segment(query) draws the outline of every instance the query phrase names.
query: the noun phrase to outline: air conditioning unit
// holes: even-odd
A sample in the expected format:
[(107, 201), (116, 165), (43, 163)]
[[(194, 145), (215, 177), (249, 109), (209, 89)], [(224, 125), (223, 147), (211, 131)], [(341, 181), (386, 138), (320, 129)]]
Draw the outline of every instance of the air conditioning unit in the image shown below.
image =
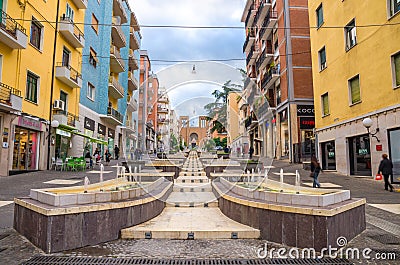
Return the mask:
[(56, 110), (64, 110), (65, 108), (65, 102), (61, 100), (55, 100), (53, 105), (53, 109)]

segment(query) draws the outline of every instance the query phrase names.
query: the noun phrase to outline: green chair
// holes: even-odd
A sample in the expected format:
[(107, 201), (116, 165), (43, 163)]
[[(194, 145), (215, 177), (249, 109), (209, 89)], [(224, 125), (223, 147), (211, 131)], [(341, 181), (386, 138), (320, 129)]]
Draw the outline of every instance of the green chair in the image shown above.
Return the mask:
[(77, 158), (73, 161), (75, 161), (75, 167), (79, 170), (80, 170), (84, 171), (86, 167), (86, 162), (84, 158), (82, 157), (78, 158)]
[(68, 169), (72, 171), (76, 171), (76, 166), (75, 159), (73, 158), (69, 158), (67, 161), (67, 165), (66, 163), (67, 169)]

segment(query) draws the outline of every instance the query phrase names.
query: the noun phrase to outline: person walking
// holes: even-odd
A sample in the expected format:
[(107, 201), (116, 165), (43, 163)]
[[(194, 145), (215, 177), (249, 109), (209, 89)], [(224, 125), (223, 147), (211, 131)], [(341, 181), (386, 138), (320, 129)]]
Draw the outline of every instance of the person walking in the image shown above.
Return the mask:
[(253, 146), (250, 146), (249, 151), (249, 159), (252, 159), (254, 151), (254, 150)]
[(388, 159), (388, 155), (387, 154), (383, 154), (382, 157), (382, 159), (379, 166), (378, 173), (378, 174), (382, 174), (384, 178), (384, 184), (385, 190), (388, 190), (388, 186), (390, 188), (390, 192), (393, 192), (393, 187), (390, 183), (389, 180), (389, 176), (393, 174), (393, 165), (391, 161), (391, 160)]
[(108, 150), (109, 149), (107, 149), (104, 154), (107, 167), (109, 165), (110, 161), (111, 154), (110, 153)]
[(320, 164), (319, 163), (315, 155), (313, 153), (311, 160), (311, 172), (310, 177), (312, 174), (313, 178), (313, 188), (320, 188), (321, 186), (319, 182), (318, 181), (318, 177), (321, 170)]
[(118, 160), (119, 158), (119, 151), (120, 151), (117, 145), (115, 145), (114, 149), (115, 155), (115, 159)]

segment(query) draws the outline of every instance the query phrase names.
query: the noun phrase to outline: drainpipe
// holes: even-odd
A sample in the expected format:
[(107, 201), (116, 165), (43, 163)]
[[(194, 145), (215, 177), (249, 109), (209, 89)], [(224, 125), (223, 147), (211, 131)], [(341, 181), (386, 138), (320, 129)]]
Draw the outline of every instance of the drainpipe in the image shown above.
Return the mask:
[(51, 132), (51, 126), (50, 126), (52, 118), (53, 100), (54, 87), (55, 71), (56, 50), (57, 46), (57, 40), (58, 28), (59, 18), (60, 0), (57, 0), (56, 21), (54, 37), (53, 50), (52, 64), (51, 85), (50, 101), (49, 114), (49, 119), (50, 125), (49, 123), (48, 147), (47, 166), (47, 170), (51, 169), (50, 168), (50, 158), (51, 136), (50, 138)]

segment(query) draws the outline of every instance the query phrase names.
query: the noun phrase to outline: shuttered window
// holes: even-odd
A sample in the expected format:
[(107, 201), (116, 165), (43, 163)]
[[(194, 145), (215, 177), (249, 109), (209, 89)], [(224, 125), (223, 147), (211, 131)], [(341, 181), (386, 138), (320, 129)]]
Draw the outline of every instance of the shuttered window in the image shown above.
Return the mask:
[(353, 104), (357, 103), (361, 101), (360, 86), (359, 81), (359, 77), (357, 74), (357, 76), (349, 80), (349, 82), (351, 101), (350, 99), (351, 104)]
[(400, 86), (400, 53), (398, 53), (392, 56), (393, 65), (394, 81), (395, 88)]
[(326, 93), (321, 96), (322, 108), (322, 116), (330, 115), (329, 114), (329, 100), (328, 93)]
[(321, 70), (325, 69), (327, 65), (326, 64), (326, 51), (324, 46), (319, 52), (320, 67), (320, 71)]
[(321, 27), (324, 21), (323, 16), (323, 12), (322, 3), (316, 10), (317, 22), (317, 26), (318, 28)]

